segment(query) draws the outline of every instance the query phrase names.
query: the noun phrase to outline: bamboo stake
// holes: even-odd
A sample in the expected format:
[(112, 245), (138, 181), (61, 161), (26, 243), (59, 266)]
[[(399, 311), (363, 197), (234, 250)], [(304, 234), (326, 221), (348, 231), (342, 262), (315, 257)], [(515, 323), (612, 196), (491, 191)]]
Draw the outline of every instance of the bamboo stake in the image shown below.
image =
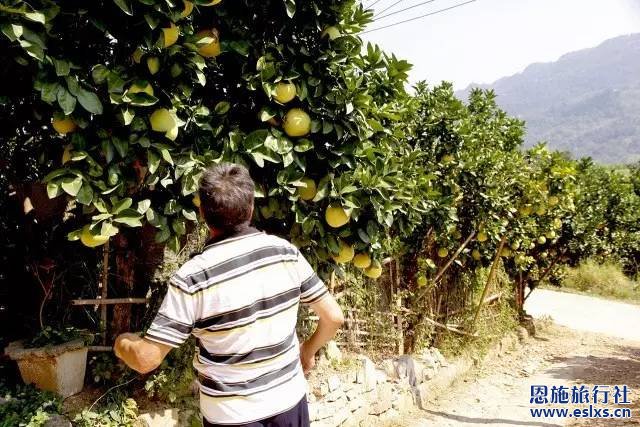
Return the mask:
[(506, 235), (503, 235), (494, 259), (492, 264), (490, 270), (486, 283), (481, 296), (480, 301), (476, 310), (473, 321), (471, 326), (471, 330), (475, 330), (476, 324), (485, 298), (489, 287), (495, 275), (497, 268), (498, 262), (501, 256), (502, 250), (506, 241)]
[[(475, 235), (475, 231), (472, 231), (465, 241), (461, 244), (454, 254), (440, 270), (436, 275), (433, 280), (434, 285), (438, 283), (438, 282), (451, 265), (464, 249), (473, 238)], [(421, 301), (426, 295), (430, 291), (427, 289), (422, 291), (422, 293), (416, 298), (415, 302), (417, 303)]]
[(477, 333), (470, 333), (453, 327), (436, 321), (425, 316), (422, 319), (433, 325), (444, 329), (448, 331), (452, 332), (466, 336), (477, 337)]
[[(440, 314), (437, 318), (437, 319), (441, 319), (449, 316), (453, 316), (464, 312), (468, 309), (466, 308), (461, 308), (448, 313)], [(486, 298), (483, 302), (484, 305), (492, 304), (493, 302), (498, 300), (502, 297), (503, 293), (498, 293)]]
[(467, 238), (457, 250), (454, 254), (441, 269), (436, 275), (433, 280), (434, 284), (438, 281), (446, 271), (468, 244), (475, 235), (475, 231), (472, 231)]
[[(108, 291), (107, 287), (108, 283), (109, 252), (109, 241), (108, 239), (103, 247), (103, 263), (102, 280), (101, 299), (106, 300), (108, 295)], [(102, 303), (101, 308), (101, 322), (104, 329), (103, 336), (103, 345), (107, 345), (107, 305)]]

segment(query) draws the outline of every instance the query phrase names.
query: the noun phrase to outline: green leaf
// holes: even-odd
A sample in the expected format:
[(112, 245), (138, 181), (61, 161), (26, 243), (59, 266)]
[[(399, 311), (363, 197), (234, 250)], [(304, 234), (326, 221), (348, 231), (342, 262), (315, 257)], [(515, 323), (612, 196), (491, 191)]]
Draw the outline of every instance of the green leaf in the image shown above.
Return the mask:
[(129, 103), (134, 106), (151, 106), (155, 104), (159, 101), (157, 97), (148, 94), (146, 93), (141, 92), (132, 94), (127, 93), (126, 98), (129, 99)]
[(173, 221), (172, 222), (172, 228), (177, 235), (182, 235), (186, 234), (186, 225), (184, 220), (180, 218)]
[(146, 200), (139, 201), (136, 210), (141, 214), (145, 214), (149, 209), (151, 205), (151, 201), (148, 199), (144, 199)]
[(147, 153), (147, 163), (149, 170), (149, 174), (154, 174), (157, 170), (160, 164), (160, 157), (152, 150), (148, 150)]
[(23, 26), (21, 25), (6, 23), (0, 24), (0, 30), (9, 40), (13, 42), (22, 36), (23, 32)]
[(196, 70), (195, 73), (197, 78), (200, 85), (204, 87), (206, 84), (206, 78), (205, 74), (201, 71), (200, 70)]
[(114, 203), (111, 212), (112, 214), (116, 215), (124, 210), (130, 208), (133, 202), (134, 201), (130, 198), (125, 198)]
[(60, 86), (57, 95), (57, 99), (58, 103), (65, 115), (70, 115), (74, 111), (76, 104), (76, 99), (69, 91), (64, 88)]
[(44, 57), (44, 49), (38, 45), (34, 43), (30, 42), (26, 40), (20, 40), (19, 42), (21, 46), (28, 54), (34, 58), (40, 60), (38, 61), (43, 61)]
[(254, 131), (247, 135), (244, 140), (243, 143), (244, 148), (249, 151), (253, 150), (264, 145), (264, 143), (269, 135), (269, 131), (265, 129), (260, 129), (255, 131)]
[(98, 64), (93, 67), (91, 71), (92, 77), (95, 83), (100, 85), (104, 83), (107, 79), (110, 73), (110, 72), (107, 68), (107, 67), (101, 64)]
[(104, 155), (107, 162), (108, 163), (110, 163), (113, 159), (114, 155), (114, 151), (113, 146), (109, 140), (103, 140), (101, 144), (102, 146), (102, 151)]
[(79, 89), (79, 84), (76, 76), (66, 76), (65, 79), (67, 86), (68, 89), (71, 93), (72, 94), (77, 97), (79, 93), (80, 87)]
[(215, 107), (214, 108), (214, 112), (219, 115), (223, 115), (227, 113), (228, 112), (230, 108), (230, 104), (229, 103), (225, 101), (220, 101), (222, 102), (217, 103)]
[(79, 191), (82, 186), (82, 177), (67, 177), (62, 179), (61, 184), (62, 189), (68, 194), (73, 197), (77, 195)]
[(238, 41), (234, 40), (229, 43), (229, 47), (233, 50), (239, 54), (243, 56), (248, 56), (249, 52), (250, 45), (247, 41), (241, 40), (243, 41)]
[(115, 217), (112, 221), (119, 223), (124, 224), (130, 227), (138, 227), (142, 226), (141, 217), (119, 216), (121, 217)]
[(124, 125), (128, 126), (133, 120), (135, 116), (135, 110), (131, 108), (125, 107), (124, 106), (121, 110), (121, 115), (123, 122)]
[(57, 76), (66, 76), (69, 74), (70, 70), (70, 65), (68, 61), (52, 58), (51, 59), (54, 64)]
[(305, 152), (310, 150), (314, 148), (313, 142), (308, 139), (304, 138), (299, 140), (298, 141), (294, 148), (294, 151), (299, 152)]
[(130, 6), (126, 0), (114, 0), (115, 4), (126, 14), (130, 16), (133, 16), (133, 14)]
[(61, 189), (59, 183), (52, 181), (47, 183), (47, 193), (49, 198), (52, 199), (59, 196), (61, 193)]
[(120, 156), (122, 158), (126, 157), (129, 147), (128, 141), (118, 138), (115, 137), (111, 139), (113, 145)]
[(262, 122), (265, 122), (269, 120), (274, 117), (275, 117), (276, 113), (275, 112), (272, 108), (268, 107), (263, 107), (265, 108), (262, 108), (259, 114), (259, 117)]
[(362, 229), (358, 229), (357, 231), (358, 235), (363, 242), (367, 244), (370, 244), (371, 240), (368, 234)]
[(88, 91), (80, 87), (77, 94), (77, 99), (84, 109), (93, 114), (101, 115), (103, 111), (103, 107), (98, 97), (95, 93)]
[(163, 159), (170, 164), (173, 165), (174, 163), (173, 159), (170, 152), (167, 148), (161, 148), (160, 151), (160, 153)]
[(331, 180), (331, 176), (327, 175), (320, 180), (317, 186), (317, 191), (315, 196), (313, 199), (314, 202), (317, 202), (323, 199), (328, 196), (329, 190), (329, 185)]
[(171, 235), (171, 234), (170, 230), (166, 227), (162, 227), (156, 234), (154, 239), (157, 243), (161, 243), (167, 241)]
[(149, 14), (145, 14), (144, 17), (144, 18), (147, 23), (147, 24), (152, 30), (156, 28), (159, 24), (159, 19)]
[(197, 222), (197, 216), (194, 210), (190, 209), (183, 209), (182, 212), (183, 216), (189, 220), (192, 221)]
[(81, 187), (81, 188), (76, 197), (76, 200), (80, 203), (87, 206), (90, 205), (93, 199), (94, 193), (92, 188), (90, 184), (86, 184)]
[(46, 23), (46, 19), (44, 14), (40, 12), (25, 12), (24, 15), (28, 20), (39, 23), (44, 24)]
[(58, 92), (62, 87), (57, 83), (43, 83), (40, 91), (41, 93), (41, 99), (48, 103), (52, 103), (56, 101)]
[(296, 12), (296, 5), (294, 1), (295, 0), (285, 0), (285, 4), (287, 13), (288, 17), (292, 19)]

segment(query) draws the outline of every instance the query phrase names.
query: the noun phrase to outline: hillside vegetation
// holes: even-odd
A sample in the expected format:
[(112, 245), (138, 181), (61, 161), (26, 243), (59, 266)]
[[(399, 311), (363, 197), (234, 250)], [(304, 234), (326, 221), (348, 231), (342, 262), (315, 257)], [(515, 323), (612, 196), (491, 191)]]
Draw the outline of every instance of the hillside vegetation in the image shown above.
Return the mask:
[(503, 78), (489, 85), (473, 85), (457, 94), (464, 100), (472, 87), (490, 88), (496, 91), (499, 105), (508, 112), (526, 121), (527, 127), (526, 145), (530, 146), (540, 141), (547, 141), (552, 148), (569, 152), (575, 158), (589, 156), (600, 162), (611, 163), (629, 163), (640, 160), (640, 33), (611, 39), (594, 48), (586, 49), (564, 55), (557, 62), (532, 64), (519, 74)]

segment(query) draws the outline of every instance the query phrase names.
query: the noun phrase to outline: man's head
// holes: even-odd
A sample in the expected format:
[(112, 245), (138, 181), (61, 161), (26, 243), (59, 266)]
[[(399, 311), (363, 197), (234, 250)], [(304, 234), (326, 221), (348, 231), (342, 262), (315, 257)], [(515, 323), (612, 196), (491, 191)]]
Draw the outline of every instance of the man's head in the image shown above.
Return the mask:
[(211, 167), (205, 170), (200, 180), (199, 191), (202, 215), (210, 228), (218, 230), (225, 234), (241, 228), (249, 223), (253, 212), (254, 200), (254, 183), (247, 169), (240, 165), (227, 163), (223, 163)]

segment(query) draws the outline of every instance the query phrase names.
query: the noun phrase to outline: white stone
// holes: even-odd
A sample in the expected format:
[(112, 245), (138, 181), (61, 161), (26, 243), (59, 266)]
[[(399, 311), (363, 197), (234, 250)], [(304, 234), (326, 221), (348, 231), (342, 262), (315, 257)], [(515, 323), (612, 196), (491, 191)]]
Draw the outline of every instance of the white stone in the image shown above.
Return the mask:
[(377, 383), (377, 375), (375, 366), (369, 358), (365, 356), (359, 357), (360, 367), (357, 372), (356, 377), (356, 383), (365, 385), (365, 391), (369, 391), (374, 389)]
[(437, 348), (433, 347), (432, 349), (432, 353), (436, 359), (440, 366), (447, 366), (448, 364), (446, 360), (439, 350)]
[(328, 388), (329, 392), (332, 392), (340, 388), (342, 380), (335, 374), (329, 377), (327, 381)]
[(329, 361), (341, 361), (343, 357), (341, 351), (338, 346), (336, 342), (332, 340), (328, 342), (325, 352), (326, 352), (326, 356)]
[(399, 377), (398, 376), (394, 362), (390, 359), (387, 359), (382, 362), (382, 368), (388, 377), (392, 379), (396, 379)]

